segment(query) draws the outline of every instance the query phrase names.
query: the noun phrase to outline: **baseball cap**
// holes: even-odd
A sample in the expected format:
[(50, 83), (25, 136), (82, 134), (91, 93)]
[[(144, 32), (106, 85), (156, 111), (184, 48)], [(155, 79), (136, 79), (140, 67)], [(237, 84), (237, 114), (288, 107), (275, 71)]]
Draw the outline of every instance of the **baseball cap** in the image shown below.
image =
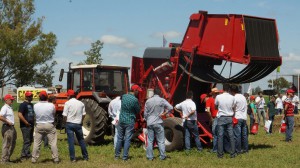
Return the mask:
[(219, 92), (218, 88), (213, 88), (212, 87), (211, 92), (215, 93), (219, 93)]
[(131, 86), (131, 90), (133, 91), (137, 91), (136, 90), (140, 92), (143, 90), (137, 85), (135, 84)]
[(200, 99), (202, 103), (203, 101), (207, 96), (207, 94), (201, 94)]
[(26, 91), (25, 94), (26, 97), (29, 97), (33, 95), (32, 92), (28, 91)]
[(6, 96), (5, 94), (4, 100), (6, 100), (11, 99), (9, 100), (14, 100), (14, 98), (11, 94), (7, 94)]
[(287, 93), (294, 93), (295, 91), (291, 89), (289, 89), (288, 88)]
[(250, 100), (255, 100), (255, 96), (253, 95), (251, 95), (250, 98)]
[(74, 90), (70, 89), (67, 91), (67, 95), (70, 96), (74, 96), (75, 94)]
[(45, 96), (46, 98), (48, 96), (47, 92), (44, 90), (43, 90), (39, 93), (39, 97)]

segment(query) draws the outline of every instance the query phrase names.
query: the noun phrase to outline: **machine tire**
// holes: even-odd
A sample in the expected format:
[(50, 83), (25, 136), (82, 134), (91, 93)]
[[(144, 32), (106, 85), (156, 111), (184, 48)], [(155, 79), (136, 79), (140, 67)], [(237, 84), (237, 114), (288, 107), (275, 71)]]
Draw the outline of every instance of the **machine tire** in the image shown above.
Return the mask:
[(107, 123), (108, 119), (107, 117), (107, 113), (96, 101), (92, 99), (85, 98), (81, 100), (84, 103), (86, 112), (86, 117), (90, 117), (88, 121), (83, 121), (87, 123), (83, 123), (83, 127), (87, 125), (88, 126), (90, 126), (90, 131), (88, 135), (86, 136), (85, 137), (85, 142), (90, 145), (97, 145), (102, 143), (100, 142), (104, 142), (104, 136), (107, 129)]
[(180, 150), (182, 149), (184, 144), (183, 137), (183, 133), (182, 120), (181, 118), (173, 117), (172, 118), (168, 118), (164, 120), (164, 124), (165, 140), (165, 148), (167, 152), (173, 151), (176, 150)]

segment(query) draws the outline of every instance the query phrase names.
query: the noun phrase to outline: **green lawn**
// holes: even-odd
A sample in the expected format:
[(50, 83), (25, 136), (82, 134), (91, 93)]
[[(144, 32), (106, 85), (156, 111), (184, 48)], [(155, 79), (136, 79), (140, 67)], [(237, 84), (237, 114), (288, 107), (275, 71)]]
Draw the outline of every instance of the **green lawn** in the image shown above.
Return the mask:
[[(184, 151), (180, 151), (168, 153), (167, 154), (171, 158), (161, 162), (158, 158), (158, 150), (155, 150), (155, 155), (156, 157), (154, 161), (148, 161), (145, 156), (145, 150), (136, 143), (131, 146), (130, 151), (131, 160), (124, 162), (121, 160), (114, 161), (114, 154), (113, 143), (111, 137), (106, 137), (106, 143), (100, 146), (88, 146), (88, 150), (90, 158), (90, 162), (84, 162), (80, 160), (76, 163), (70, 163), (69, 158), (67, 141), (66, 140), (66, 134), (58, 134), (58, 145), (61, 163), (57, 165), (53, 164), (51, 158), (51, 150), (41, 147), (41, 155), (37, 164), (32, 164), (30, 160), (20, 163), (15, 163), (4, 167), (20, 167), (24, 168), (31, 167), (79, 167), (83, 168), (90, 167), (136, 167), (140, 168), (153, 167), (204, 167), (202, 168), (211, 167), (271, 167), (275, 168), (292, 167), (300, 167), (300, 162), (299, 158), (300, 154), (300, 131), (293, 133), (293, 143), (288, 143), (284, 142), (284, 135), (277, 133), (270, 135), (265, 134), (261, 126), (258, 135), (250, 135), (249, 140), (249, 145), (250, 149), (248, 154), (240, 155), (233, 159), (231, 159), (227, 153), (223, 159), (218, 159), (216, 155), (208, 152), (211, 149), (207, 148), (201, 153), (197, 153), (194, 149), (188, 157)], [(11, 159), (16, 160), (19, 158), (22, 145), (22, 135), (19, 126), (17, 115), (15, 119), (16, 123), (16, 128), (18, 136), (17, 140), (17, 144)], [(80, 157), (81, 155), (80, 148), (76, 145), (76, 156)], [(0, 137), (0, 142), (2, 142), (2, 137)], [(1, 168), (5, 165), (0, 165)]]

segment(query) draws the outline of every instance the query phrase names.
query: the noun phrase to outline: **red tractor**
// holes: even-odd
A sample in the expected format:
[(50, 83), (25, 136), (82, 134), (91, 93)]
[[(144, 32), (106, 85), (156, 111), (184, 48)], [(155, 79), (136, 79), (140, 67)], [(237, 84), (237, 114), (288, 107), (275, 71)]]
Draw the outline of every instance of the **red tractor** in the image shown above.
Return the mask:
[[(85, 140), (88, 144), (93, 144), (91, 145), (100, 144), (104, 139), (104, 135), (105, 135), (111, 132), (109, 128), (110, 128), (111, 122), (108, 116), (107, 108), (109, 103), (113, 97), (124, 94), (124, 93), (128, 92), (129, 85), (128, 80), (128, 67), (113, 66), (93, 65), (79, 65), (77, 66), (70, 66), (67, 75), (67, 89), (73, 89), (77, 95), (77, 99), (81, 100), (85, 104), (86, 112), (86, 116), (83, 122), (83, 132)], [(55, 105), (57, 113), (56, 117), (57, 129), (64, 129), (62, 118), (62, 113), (64, 104), (67, 100), (67, 93), (59, 93), (56, 97)], [(62, 69), (59, 80), (61, 81), (65, 70)]]
[[(143, 118), (143, 111), (144, 104), (147, 98), (153, 96), (153, 89), (158, 87), (162, 92), (164, 98), (168, 100), (171, 104), (175, 105), (185, 99), (185, 93), (189, 90), (194, 91), (194, 101), (197, 105), (198, 119), (198, 123), (200, 134), (200, 140), (205, 144), (209, 144), (212, 137), (207, 116), (204, 109), (204, 104), (200, 104), (200, 95), (203, 93), (208, 93), (214, 83), (232, 83), (236, 84), (254, 82), (266, 76), (281, 65), (281, 59), (278, 48), (278, 34), (275, 20), (271, 19), (242, 15), (230, 14), (209, 14), (205, 11), (200, 11), (190, 16), (190, 22), (181, 44), (170, 43), (168, 48), (147, 48), (142, 58), (136, 57), (132, 57), (131, 83), (138, 84), (142, 89), (139, 95), (139, 101), (142, 107), (141, 113), (138, 114), (135, 126), (136, 132), (136, 137), (141, 141), (146, 142), (145, 130), (146, 124)], [(68, 89), (73, 89), (78, 93), (77, 98), (84, 102), (87, 112), (87, 116), (83, 124), (86, 142), (90, 144), (100, 144), (110, 124), (107, 112), (107, 106), (112, 97), (128, 92), (129, 85), (127, 72), (128, 68), (124, 67), (93, 65), (82, 65), (69, 68), (68, 77)], [(167, 151), (178, 150), (182, 149), (184, 143), (183, 139), (182, 122), (180, 115), (174, 112), (169, 117), (164, 120), (164, 124), (166, 140), (165, 142)], [(214, 66), (222, 65), (225, 60), (225, 66), (227, 62), (233, 62), (248, 65), (240, 72), (227, 78), (224, 77), (214, 69)], [(57, 111), (62, 112), (67, 93), (60, 93), (57, 97), (56, 105)], [(58, 121), (62, 117), (58, 115)]]

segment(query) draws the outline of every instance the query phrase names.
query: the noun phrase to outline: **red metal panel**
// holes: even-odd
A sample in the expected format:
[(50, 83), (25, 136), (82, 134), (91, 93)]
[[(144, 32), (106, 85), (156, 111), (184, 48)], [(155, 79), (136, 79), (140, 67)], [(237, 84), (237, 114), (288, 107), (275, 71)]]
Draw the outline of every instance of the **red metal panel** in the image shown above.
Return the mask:
[(131, 75), (131, 83), (134, 83), (139, 84), (140, 79), (143, 77), (144, 73), (144, 68), (143, 59), (138, 57), (132, 56), (132, 62), (131, 66), (132, 64)]

